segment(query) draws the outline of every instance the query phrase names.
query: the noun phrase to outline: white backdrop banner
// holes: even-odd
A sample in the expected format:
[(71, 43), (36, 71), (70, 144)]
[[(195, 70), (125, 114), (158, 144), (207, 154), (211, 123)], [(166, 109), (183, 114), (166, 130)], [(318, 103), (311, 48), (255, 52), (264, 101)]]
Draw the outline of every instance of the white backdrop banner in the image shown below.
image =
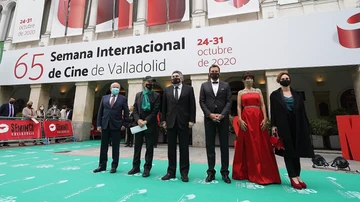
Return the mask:
[(220, 66), (222, 72), (233, 72), (287, 68), (351, 65), (360, 64), (360, 56), (359, 23), (355, 23), (360, 15), (360, 9), (349, 9), (340, 11), (319, 13), (302, 16), (254, 21), (195, 29), (97, 41), (74, 44), (68, 44), (10, 51), (5, 51), (0, 68), (0, 85), (91, 81), (141, 78), (147, 75), (157, 76), (168, 76), (175, 70), (181, 70), (185, 75), (207, 73), (209, 66), (215, 63)]
[(40, 36), (42, 22), (44, 6), (45, 0), (17, 0), (17, 9), (14, 26), (13, 38), (12, 42), (15, 43), (25, 42), (30, 41), (39, 40)]
[(209, 19), (214, 18), (243, 14), (248, 13), (258, 12), (259, 10), (259, 0), (207, 0), (208, 12), (208, 17)]

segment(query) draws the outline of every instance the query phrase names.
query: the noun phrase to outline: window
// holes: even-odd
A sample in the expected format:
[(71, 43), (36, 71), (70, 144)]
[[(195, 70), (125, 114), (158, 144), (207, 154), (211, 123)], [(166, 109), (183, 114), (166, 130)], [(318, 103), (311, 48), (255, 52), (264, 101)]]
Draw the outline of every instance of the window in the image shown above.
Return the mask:
[(4, 40), (5, 40), (9, 37), (13, 37), (8, 35), (10, 34), (10, 29), (12, 29), (13, 20), (16, 6), (15, 2), (11, 7), (10, 5), (10, 12), (7, 22), (4, 24), (6, 24), (5, 27), (5, 35)]
[(52, 0), (46, 0), (45, 3), (43, 14), (43, 17), (41, 31), (41, 35), (45, 34), (46, 31), (49, 18), (49, 15), (50, 13)]
[(0, 5), (0, 21), (1, 23), (2, 13), (3, 7)]
[[(91, 14), (91, 8), (92, 0), (86, 0), (85, 6), (84, 17), (84, 24), (83, 29), (87, 29), (88, 28)], [(99, 2), (100, 4), (100, 1)]]

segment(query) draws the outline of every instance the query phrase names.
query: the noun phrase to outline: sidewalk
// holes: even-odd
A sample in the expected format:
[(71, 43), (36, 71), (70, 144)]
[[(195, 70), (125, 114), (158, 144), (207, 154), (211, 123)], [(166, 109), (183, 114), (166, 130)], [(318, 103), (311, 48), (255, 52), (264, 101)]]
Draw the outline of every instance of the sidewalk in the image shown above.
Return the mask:
[[(190, 163), (207, 164), (206, 148), (190, 147)], [(99, 148), (91, 148), (89, 149), (80, 150), (68, 152), (64, 155), (87, 156), (99, 156)], [(157, 148), (154, 149), (154, 160), (167, 160), (167, 144), (159, 144)], [(329, 162), (338, 156), (342, 156), (340, 151), (319, 150), (315, 150), (315, 153), (321, 155)], [(127, 147), (126, 148), (124, 144), (120, 144), (120, 158), (133, 158), (133, 147)], [(302, 169), (313, 169), (311, 159), (307, 158), (301, 158)], [(349, 160), (351, 171), (360, 170), (360, 161), (353, 161)], [(284, 168), (285, 164), (283, 158), (279, 156), (276, 156), (277, 161), (279, 168)], [(218, 165), (221, 161), (220, 154), (220, 149), (218, 146), (216, 149), (216, 162)], [(230, 165), (232, 165), (233, 158), (234, 154), (234, 148), (230, 147), (229, 157)], [(316, 168), (317, 170), (330, 171), (334, 171), (336, 170), (331, 167), (326, 169), (320, 168)], [(142, 154), (142, 159), (144, 159), (146, 149), (143, 145)], [(110, 147), (108, 153), (111, 157), (111, 149)], [(342, 171), (336, 171), (337, 172), (344, 172)]]

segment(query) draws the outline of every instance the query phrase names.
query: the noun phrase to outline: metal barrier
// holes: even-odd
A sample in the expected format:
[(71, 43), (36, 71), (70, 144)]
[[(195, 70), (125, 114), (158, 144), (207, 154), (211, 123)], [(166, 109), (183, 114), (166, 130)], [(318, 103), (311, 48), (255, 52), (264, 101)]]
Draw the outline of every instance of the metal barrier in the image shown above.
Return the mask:
[(5, 142), (9, 143), (12, 142), (19, 142), (34, 141), (38, 140), (42, 141), (46, 145), (50, 144), (50, 139), (67, 139), (69, 138), (76, 142), (76, 140), (73, 134), (72, 124), (70, 120), (50, 119), (32, 119), (21, 117), (0, 117), (0, 143)]

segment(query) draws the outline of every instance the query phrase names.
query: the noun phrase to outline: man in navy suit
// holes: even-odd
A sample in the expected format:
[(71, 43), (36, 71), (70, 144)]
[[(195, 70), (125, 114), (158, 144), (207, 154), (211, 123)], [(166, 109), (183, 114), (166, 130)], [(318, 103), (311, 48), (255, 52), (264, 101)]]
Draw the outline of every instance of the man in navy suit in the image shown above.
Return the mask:
[(101, 137), (101, 147), (100, 152), (99, 167), (92, 172), (96, 173), (106, 170), (108, 157), (107, 154), (108, 153), (109, 139), (111, 136), (112, 144), (112, 156), (113, 160), (111, 169), (109, 173), (115, 173), (118, 166), (119, 159), (120, 139), (121, 131), (125, 130), (128, 124), (129, 109), (127, 102), (127, 98), (119, 94), (120, 88), (120, 84), (115, 82), (111, 85), (110, 89), (112, 94), (103, 96), (100, 103), (97, 120), (97, 127), (98, 131), (102, 132)]
[[(4, 119), (5, 116), (6, 117), (10, 117), (10, 119), (13, 117), (15, 117), (17, 112), (14, 105), (15, 101), (15, 99), (14, 98), (10, 98), (9, 103), (7, 103), (3, 104), (0, 108), (0, 116), (3, 117), (2, 119)], [(6, 142), (5, 143), (4, 141), (3, 146), (11, 146)], [(1, 148), (1, 144), (0, 146)]]

